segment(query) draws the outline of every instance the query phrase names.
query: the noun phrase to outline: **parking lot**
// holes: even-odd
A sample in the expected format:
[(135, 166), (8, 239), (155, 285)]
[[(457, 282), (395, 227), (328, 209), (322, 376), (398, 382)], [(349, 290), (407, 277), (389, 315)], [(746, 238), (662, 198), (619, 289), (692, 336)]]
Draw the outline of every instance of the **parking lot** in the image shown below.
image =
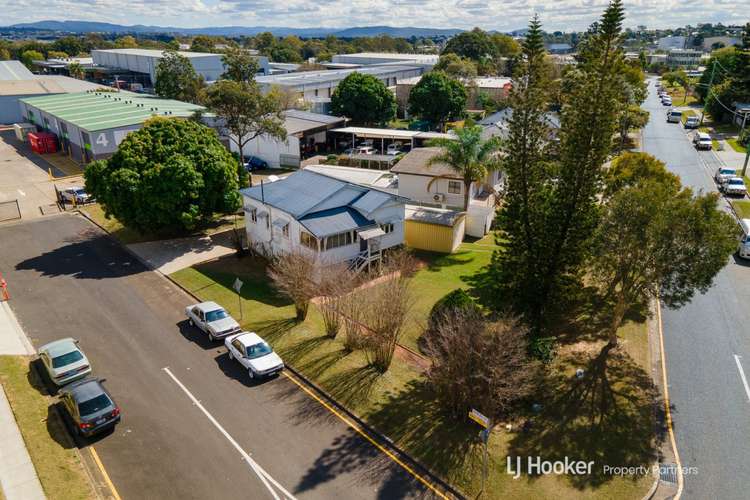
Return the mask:
[(238, 364), (230, 361), (221, 343), (211, 344), (184, 320), (184, 308), (192, 300), (164, 277), (147, 270), (105, 234), (78, 215), (64, 214), (24, 223), (0, 226), (0, 266), (12, 292), (11, 306), (35, 346), (69, 335), (79, 339), (97, 376), (107, 378), (106, 385), (122, 409), (123, 420), (114, 431), (82, 444), (93, 444), (122, 498), (285, 498), (397, 498), (426, 496), (422, 485), (284, 376), (261, 382), (252, 382)]

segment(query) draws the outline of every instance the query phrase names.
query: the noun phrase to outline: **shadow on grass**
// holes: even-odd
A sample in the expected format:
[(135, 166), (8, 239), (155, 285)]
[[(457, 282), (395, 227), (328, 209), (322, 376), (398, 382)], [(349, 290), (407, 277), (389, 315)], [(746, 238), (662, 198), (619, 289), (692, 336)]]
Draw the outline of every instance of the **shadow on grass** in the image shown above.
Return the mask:
[[(538, 399), (545, 402), (542, 411), (528, 420), (524, 429), (511, 440), (509, 456), (540, 456), (547, 460), (564, 460), (566, 456), (571, 460), (595, 461), (591, 475), (570, 475), (567, 480), (578, 489), (600, 486), (616, 477), (603, 472), (603, 466), (649, 466), (657, 456), (659, 443), (664, 439), (663, 429), (655, 424), (660, 418), (655, 409), (659, 407), (660, 398), (649, 374), (623, 352), (605, 347), (596, 355), (577, 353), (565, 360), (567, 366), (586, 366), (583, 378), (577, 378), (558, 371), (551, 372), (545, 382), (545, 393)], [(656, 438), (651, 439), (656, 428)]]
[(272, 343), (280, 339), (294, 328), (298, 323), (294, 317), (263, 321), (252, 324), (253, 330), (267, 341)]
[(454, 266), (463, 266), (472, 262), (476, 259), (476, 255), (472, 255), (472, 253), (468, 251), (462, 251), (452, 254), (444, 254), (421, 251), (417, 251), (415, 255), (429, 272), (441, 272), (444, 268), (448, 268)]

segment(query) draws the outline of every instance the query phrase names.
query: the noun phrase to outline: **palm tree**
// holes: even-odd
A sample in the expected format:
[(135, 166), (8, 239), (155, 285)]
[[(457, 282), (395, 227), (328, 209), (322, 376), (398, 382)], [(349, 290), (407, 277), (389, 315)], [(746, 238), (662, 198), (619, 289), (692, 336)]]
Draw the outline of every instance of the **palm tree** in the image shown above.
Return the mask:
[(83, 80), (85, 77), (85, 72), (81, 64), (77, 62), (72, 62), (68, 67), (69, 75), (74, 78)]
[(431, 158), (428, 164), (444, 163), (448, 165), (463, 178), (464, 188), (464, 211), (468, 211), (469, 206), (471, 185), (475, 182), (483, 180), (491, 170), (497, 170), (499, 166), (496, 155), (500, 147), (500, 141), (497, 137), (486, 141), (481, 138), (482, 126), (474, 125), (456, 129), (456, 139), (441, 138), (430, 141), (428, 145), (442, 148), (441, 153)]

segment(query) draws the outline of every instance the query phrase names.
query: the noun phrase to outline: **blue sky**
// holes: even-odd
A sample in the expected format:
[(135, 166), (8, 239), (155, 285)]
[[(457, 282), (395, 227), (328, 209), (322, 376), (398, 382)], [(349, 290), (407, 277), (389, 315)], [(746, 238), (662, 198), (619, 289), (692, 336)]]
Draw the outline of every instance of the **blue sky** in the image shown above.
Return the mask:
[[(487, 29), (510, 30), (524, 27), (533, 13), (539, 13), (547, 31), (583, 29), (599, 16), (609, 0), (296, 0), (73, 0), (46, 0), (42, 3), (25, 0), (0, 0), (1, 24), (47, 20), (88, 20), (127, 24), (169, 25), (182, 27), (237, 26), (345, 27), (375, 25), (462, 28), (477, 26)], [(626, 26), (672, 27), (703, 22), (742, 24), (750, 20), (750, 0), (625, 0), (627, 15)]]

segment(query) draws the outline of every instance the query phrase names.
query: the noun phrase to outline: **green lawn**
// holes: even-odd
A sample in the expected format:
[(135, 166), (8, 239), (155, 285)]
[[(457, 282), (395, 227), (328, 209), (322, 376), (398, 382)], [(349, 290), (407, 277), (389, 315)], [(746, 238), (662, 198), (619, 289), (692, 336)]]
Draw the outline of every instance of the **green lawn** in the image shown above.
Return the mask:
[(36, 372), (30, 367), (29, 358), (18, 356), (0, 356), (0, 380), (4, 388), (33, 463), (47, 497), (52, 500), (85, 499), (96, 497), (63, 422), (52, 406), (52, 402)]
[[(286, 362), (316, 382), (338, 400), (438, 474), (473, 497), (479, 493), (481, 448), (475, 439), (479, 428), (466, 420), (456, 421), (446, 415), (418, 369), (397, 356), (390, 370), (383, 376), (369, 369), (361, 352), (348, 353), (339, 339), (325, 337), (319, 312), (312, 306), (306, 322), (295, 324), (293, 305), (276, 295), (269, 284), (261, 260), (231, 256), (176, 272), (171, 277), (204, 300), (217, 300), (239, 319), (238, 296), (230, 287), (237, 276), (245, 282), (242, 290), (243, 328), (256, 331), (268, 339)], [(516, 421), (510, 433), (500, 425), (490, 438), (491, 464), (487, 498), (631, 499), (641, 497), (651, 484), (651, 477), (626, 478), (606, 476), (595, 470), (590, 478), (551, 476), (516, 479), (505, 473), (505, 456), (523, 454), (596, 460), (598, 464), (649, 464), (653, 459), (652, 433), (653, 425), (652, 403), (654, 396), (650, 382), (645, 324), (641, 322), (627, 322), (621, 330), (623, 349), (603, 360), (599, 355), (601, 342), (565, 345), (553, 364), (538, 401), (545, 403), (541, 413), (530, 417), (534, 422), (533, 432), (520, 432)], [(412, 283), (417, 294), (413, 323), (402, 342), (413, 348), (434, 302), (452, 289), (467, 286), (466, 279), (489, 261), (494, 245), (491, 236), (465, 245), (454, 255), (419, 254), (426, 264), (415, 276)], [(573, 383), (575, 367), (591, 368), (592, 377), (580, 383)], [(326, 453), (345, 454), (352, 444), (348, 438)], [(606, 397), (605, 405), (594, 404), (594, 398)]]
[(747, 153), (747, 149), (738, 142), (737, 138), (730, 138), (725, 141), (737, 152), (743, 153)]
[[(744, 201), (738, 200), (736, 201), (731, 201), (732, 205), (740, 218), (750, 218), (750, 201)], [(745, 181), (747, 185), (750, 185), (750, 180), (746, 176)]]

